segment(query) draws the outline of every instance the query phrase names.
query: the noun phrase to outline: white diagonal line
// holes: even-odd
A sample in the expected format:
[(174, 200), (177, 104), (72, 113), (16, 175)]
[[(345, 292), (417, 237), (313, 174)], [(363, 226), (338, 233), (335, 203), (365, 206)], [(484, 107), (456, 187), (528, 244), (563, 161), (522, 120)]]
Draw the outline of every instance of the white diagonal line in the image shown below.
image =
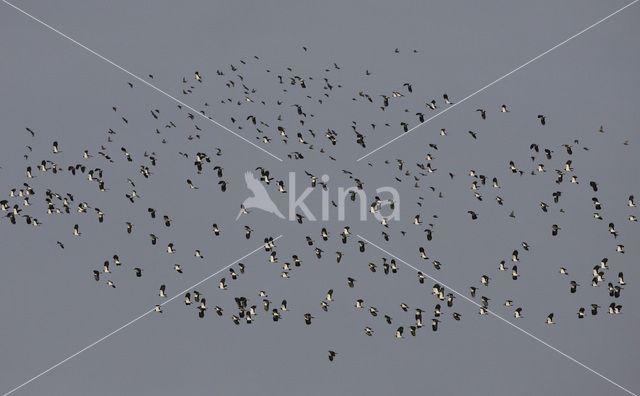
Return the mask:
[(273, 154), (223, 125), (211, 118), (203, 114), (199, 111), (168, 93), (157, 87), (131, 72), (107, 58), (79, 42), (53, 27), (11, 3), (5, 0), (1, 0), (6, 4), (10, 6), (37, 22), (70, 41), (117, 68), (139, 81), (145, 84), (160, 93), (189, 109), (200, 116), (227, 131), (265, 153), (274, 158), (282, 162), (282, 159)]
[(414, 130), (461, 104), (467, 100), (480, 93), (535, 61), (593, 28), (639, 1), (640, 0), (635, 0), (630, 3), (596, 22), (570, 37), (559, 43), (542, 53), (483, 87), (453, 104), (417, 125), (408, 130), (368, 153), (358, 159), (357, 162), (358, 162), (385, 147), (410, 133)]
[[(546, 342), (531, 333), (516, 325), (494, 312), (487, 309), (487, 312), (507, 324), (537, 341), (587, 370), (612, 384), (631, 395), (638, 396), (637, 394), (629, 390), (588, 366)], [(360, 235), (356, 234), (359, 238), (390, 256), (398, 260), (413, 270), (421, 272), (426, 277), (450, 290), (467, 301), (479, 307), (483, 307), (483, 306), (465, 295), (459, 292), (437, 279), (420, 270), (397, 256), (391, 253)]]
[[(145, 312), (139, 316), (83, 348), (66, 358), (52, 366), (35, 376), (18, 386), (5, 393), (3, 396), (7, 396), (22, 388), (32, 382), (70, 360), (100, 343), (155, 311), (155, 308), (154, 308)], [(160, 306), (163, 306), (198, 286), (232, 266), (263, 248), (264, 244), (228, 265), (224, 267), (184, 290), (163, 302)], [(284, 235), (280, 235), (272, 240), (274, 241), (279, 239)]]

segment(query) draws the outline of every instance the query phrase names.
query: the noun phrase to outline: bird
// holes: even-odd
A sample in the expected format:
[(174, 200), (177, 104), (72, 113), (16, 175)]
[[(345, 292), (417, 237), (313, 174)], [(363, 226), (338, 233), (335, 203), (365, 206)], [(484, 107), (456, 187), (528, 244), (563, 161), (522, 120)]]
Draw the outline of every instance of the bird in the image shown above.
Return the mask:
[(195, 189), (199, 189), (199, 187), (195, 186), (190, 179), (186, 179), (188, 180), (186, 181), (190, 189), (194, 190)]
[(575, 281), (571, 281), (570, 284), (571, 285), (570, 289), (570, 293), (576, 293), (577, 287), (579, 284)]
[(627, 283), (624, 281), (624, 277), (622, 272), (619, 272), (618, 275), (618, 282), (620, 285), (624, 285)]
[(435, 333), (438, 329), (438, 325), (440, 322), (440, 320), (435, 318), (433, 318), (432, 321), (432, 329)]
[(609, 305), (608, 309), (608, 313), (611, 314), (619, 314), (621, 313), (622, 305), (617, 305), (615, 304), (617, 303), (613, 302)]
[(543, 127), (546, 123), (546, 119), (545, 115), (540, 114), (536, 117), (540, 120), (541, 125), (543, 125)]
[(311, 319), (315, 318), (309, 313), (305, 313), (304, 316), (306, 326), (311, 324)]

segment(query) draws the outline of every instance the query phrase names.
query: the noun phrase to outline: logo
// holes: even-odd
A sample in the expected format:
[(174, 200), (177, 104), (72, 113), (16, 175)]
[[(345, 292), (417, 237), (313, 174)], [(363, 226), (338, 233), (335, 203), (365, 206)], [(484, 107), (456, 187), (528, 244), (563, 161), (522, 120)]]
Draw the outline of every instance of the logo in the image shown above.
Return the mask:
[(280, 218), (284, 219), (285, 217), (278, 208), (270, 197), (266, 189), (258, 179), (254, 177), (253, 172), (245, 172), (244, 176), (247, 187), (253, 194), (253, 196), (245, 199), (241, 207), (241, 209), (236, 218), (236, 222), (242, 214), (250, 209), (260, 209), (270, 213), (274, 214)]
[[(253, 195), (245, 199), (237, 216), (236, 221), (244, 214), (250, 213), (250, 209), (259, 209), (273, 214), (282, 219), (300, 222), (302, 217), (309, 221), (317, 221), (316, 217), (304, 200), (319, 188), (322, 196), (321, 221), (328, 221), (330, 216), (330, 190), (328, 186), (329, 176), (324, 174), (318, 179), (312, 176), (311, 187), (307, 187), (296, 199), (296, 172), (289, 172), (289, 179), (288, 192), (284, 188), (284, 182), (277, 182), (282, 192), (287, 192), (289, 197), (288, 204), (288, 216), (283, 215), (275, 203), (271, 198), (262, 180), (254, 176), (253, 172), (247, 171), (244, 176), (247, 187)], [(343, 187), (338, 188), (337, 200), (331, 200), (331, 206), (337, 209), (337, 220), (345, 221), (346, 203), (358, 205), (360, 221), (366, 221), (369, 214), (371, 214), (386, 227), (389, 220), (399, 220), (400, 206), (399, 192), (393, 187), (387, 186), (376, 188), (374, 199), (370, 204), (367, 200), (367, 196), (360, 182), (357, 186)], [(386, 215), (381, 214), (384, 208), (390, 209), (390, 213)], [(384, 199), (379, 196), (389, 194), (389, 198)], [(297, 213), (299, 208), (301, 214)]]

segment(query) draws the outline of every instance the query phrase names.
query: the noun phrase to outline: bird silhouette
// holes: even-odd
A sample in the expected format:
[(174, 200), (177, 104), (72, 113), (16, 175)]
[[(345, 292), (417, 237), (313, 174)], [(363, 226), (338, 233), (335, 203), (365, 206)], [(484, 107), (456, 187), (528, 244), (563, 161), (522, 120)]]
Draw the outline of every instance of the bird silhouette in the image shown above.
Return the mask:
[[(245, 172), (244, 176), (247, 187), (253, 194), (253, 196), (245, 199), (242, 205), (247, 209), (254, 208), (260, 209), (272, 213), (281, 218), (284, 219), (285, 217), (279, 210), (275, 204), (271, 199), (265, 188), (260, 182), (251, 172)], [(241, 210), (236, 217), (236, 222), (241, 215), (242, 212)]]

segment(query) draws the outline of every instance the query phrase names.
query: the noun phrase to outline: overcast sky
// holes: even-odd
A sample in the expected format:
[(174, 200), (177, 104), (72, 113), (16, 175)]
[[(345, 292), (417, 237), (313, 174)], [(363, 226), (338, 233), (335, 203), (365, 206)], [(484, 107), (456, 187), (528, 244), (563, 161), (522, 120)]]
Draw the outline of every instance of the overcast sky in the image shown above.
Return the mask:
[[(416, 272), (400, 263), (398, 274), (383, 275), (382, 258), (393, 258), (369, 244), (359, 253), (356, 233), (467, 296), (471, 284), (490, 299), (489, 309), (632, 392), (640, 392), (638, 327), (640, 323), (638, 268), (639, 225), (627, 219), (640, 210), (626, 206), (628, 195), (640, 196), (638, 111), (639, 7), (631, 7), (358, 163), (357, 159), (402, 133), (401, 122), (417, 125), (416, 113), (437, 114), (424, 105), (435, 98), (441, 111), (445, 91), (455, 103), (628, 3), (623, 1), (362, 2), (111, 1), (107, 3), (66, 0), (54, 2), (15, 0), (15, 5), (236, 132), (284, 160), (280, 162), (202, 117), (190, 120), (177, 103), (7, 5), (0, 2), (0, 196), (42, 222), (38, 228), (0, 218), (2, 269), (0, 281), (0, 392), (7, 392), (163, 302), (157, 290), (164, 283), (171, 297), (260, 247), (265, 236), (276, 236), (278, 263), (270, 263), (263, 249), (242, 260), (247, 272), (232, 281), (227, 270), (197, 287), (210, 307), (203, 319), (179, 297), (127, 327), (18, 390), (23, 395), (152, 394), (428, 394), (451, 395), (626, 394), (621, 389), (493, 316), (479, 316), (478, 307), (459, 297), (443, 313), (437, 333), (429, 327), (437, 299), (431, 295), (432, 280), (419, 285)], [(347, 220), (340, 222), (333, 206), (329, 222), (289, 222), (257, 210), (234, 221), (242, 201), (250, 195), (242, 175), (260, 166), (271, 171), (269, 193), (285, 216), (288, 198), (272, 184), (296, 171), (296, 197), (310, 182), (304, 171), (329, 177), (329, 199), (338, 201), (337, 189), (354, 185), (345, 169), (364, 182), (368, 208), (378, 187), (392, 186), (400, 192), (400, 221), (386, 229), (373, 218), (359, 222), (356, 203), (348, 203)], [(75, 195), (69, 215), (46, 215), (45, 191)], [(236, 326), (231, 319), (239, 295), (260, 308), (253, 324)], [(609, 315), (607, 285), (622, 270), (627, 284), (616, 304), (622, 304), (622, 315)], [(83, 175), (71, 176), (66, 167), (77, 164), (104, 169), (105, 193)], [(286, 298), (290, 309), (276, 324), (262, 308), (262, 289), (276, 308)], [(519, 280), (496, 268), (515, 248), (520, 250)], [(26, 182), (37, 191), (28, 208), (8, 192)], [(116, 253), (123, 263), (95, 283), (91, 274)], [(591, 288), (592, 269), (604, 256), (610, 260), (604, 283)], [(471, 170), (489, 177), (480, 201), (473, 197)], [(415, 308), (422, 308), (425, 325), (413, 338), (408, 332)], [(319, 186), (305, 202), (318, 218), (322, 210)], [(203, 173), (196, 174), (193, 162), (198, 151), (212, 156)], [(576, 311), (593, 303), (602, 306), (598, 315), (579, 320)], [(42, 160), (54, 161), (64, 171), (55, 175), (35, 169)], [(283, 280), (281, 267), (296, 253), (303, 261)], [(270, 126), (256, 126), (273, 140), (265, 145), (247, 116), (251, 114)], [(170, 229), (147, 213), (148, 206), (173, 219)], [(570, 159), (574, 170), (556, 185), (556, 172)], [(395, 91), (404, 93), (382, 112), (382, 97)], [(319, 261), (303, 238), (308, 235), (325, 253)], [(214, 165), (222, 166), (228, 191), (220, 191)], [(593, 196), (602, 203), (602, 221), (593, 219)], [(343, 246), (338, 235), (346, 224), (354, 235)], [(320, 303), (333, 288), (335, 300), (324, 313)], [(358, 145), (351, 125), (366, 135), (366, 149)], [(428, 153), (435, 173), (419, 176)], [(307, 89), (288, 83), (294, 75), (305, 78)], [(324, 135), (329, 128), (339, 133), (334, 147)], [(290, 139), (285, 146), (275, 128), (284, 126)], [(301, 126), (294, 104), (301, 104), (307, 116)], [(433, 241), (426, 241), (423, 229), (433, 223)], [(88, 214), (76, 213), (78, 202), (89, 203)], [(134, 188), (140, 196), (133, 205), (125, 196)], [(512, 174), (507, 164), (512, 160), (525, 175)], [(606, 230), (611, 221), (620, 235), (614, 240)], [(151, 167), (149, 180), (138, 173), (142, 164)], [(420, 260), (417, 247), (426, 247), (430, 260)], [(405, 339), (393, 338), (398, 325), (405, 327)], [(483, 273), (493, 278), (488, 288), (479, 284)], [(577, 293), (569, 294), (569, 281), (581, 283)], [(513, 319), (513, 308), (523, 307), (524, 318)], [(99, 223), (93, 207), (105, 212), (105, 223)], [(217, 289), (220, 277), (227, 277), (228, 290)], [(287, 158), (294, 150), (303, 153), (304, 160)], [(175, 243), (176, 255), (165, 253), (169, 241)], [(323, 226), (330, 232), (329, 242), (319, 237)], [(311, 326), (304, 325), (304, 313), (315, 316)], [(553, 206), (553, 191), (562, 191), (560, 202)], [(539, 210), (541, 200), (551, 205), (548, 214)], [(221, 236), (212, 236), (212, 223), (220, 225)], [(80, 224), (81, 237), (72, 236), (73, 224)], [(332, 364), (327, 358), (328, 349), (339, 353)], [(297, 142), (299, 131), (314, 148)], [(365, 300), (363, 311), (353, 307), (357, 298)], [(26, 166), (32, 166), (35, 179), (26, 179)], [(381, 312), (375, 318), (366, 311), (372, 305)], [(52, 141), (58, 141), (61, 153), (52, 154)], [(541, 162), (547, 171), (528, 174)], [(155, 247), (148, 240), (151, 232), (160, 238)], [(414, 215), (421, 214), (422, 226), (412, 225)], [(552, 223), (560, 226), (559, 236), (551, 236)], [(245, 224), (254, 230), (250, 239), (244, 237)], [(132, 268), (143, 267), (143, 277), (136, 278)], [(543, 323), (552, 311), (556, 326)], [(487, 109), (487, 120), (481, 120), (477, 108)], [(357, 279), (354, 289), (347, 286), (347, 276)], [(491, 178), (498, 178), (501, 189), (491, 188)], [(113, 157), (111, 164), (98, 154), (99, 150)], [(544, 157), (543, 148), (553, 150), (551, 161)], [(616, 244), (625, 245), (625, 255), (615, 252)], [(334, 259), (337, 250), (345, 253), (340, 264)], [(131, 153), (132, 162), (126, 161), (120, 147)], [(189, 178), (200, 189), (190, 190), (185, 180)], [(370, 261), (379, 266), (375, 274), (367, 269)], [(196, 69), (203, 77), (202, 84), (193, 80)], [(183, 267), (183, 275), (172, 270), (175, 262)], [(222, 318), (212, 308), (217, 305), (225, 309)], [(371, 338), (363, 333), (367, 325), (375, 331)], [(133, 223), (133, 233), (126, 234), (126, 221)], [(513, 299), (515, 307), (503, 307), (505, 299)], [(438, 272), (431, 263), (435, 259), (443, 264)], [(154, 168), (145, 153), (158, 158)], [(357, 93), (370, 94), (373, 104)], [(594, 193), (588, 181), (600, 184)], [(479, 213), (473, 222), (467, 210)], [(548, 118), (541, 127), (538, 113)], [(573, 145), (569, 156), (562, 144)], [(580, 184), (568, 182), (575, 173)], [(205, 259), (192, 256), (198, 248)], [(158, 121), (149, 113), (158, 108)], [(511, 112), (499, 113), (505, 103)]]

